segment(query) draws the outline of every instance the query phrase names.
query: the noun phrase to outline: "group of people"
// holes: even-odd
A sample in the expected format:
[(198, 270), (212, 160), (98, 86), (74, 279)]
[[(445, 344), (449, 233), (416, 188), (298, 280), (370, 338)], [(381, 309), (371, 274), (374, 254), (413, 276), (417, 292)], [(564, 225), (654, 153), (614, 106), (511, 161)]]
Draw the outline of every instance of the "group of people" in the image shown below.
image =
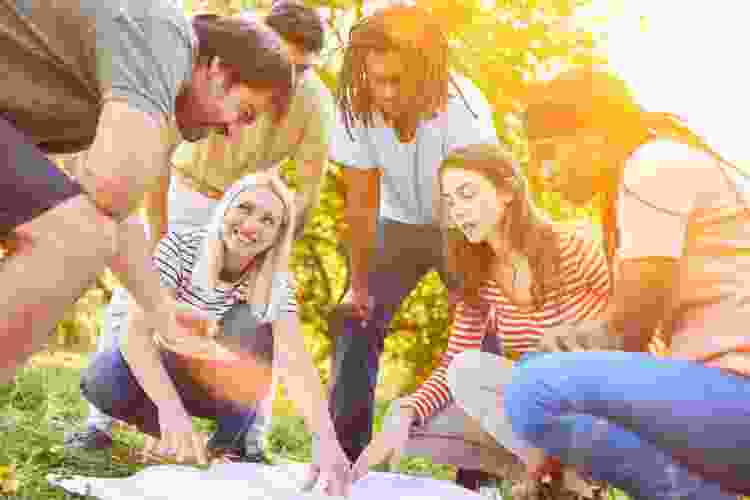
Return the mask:
[[(65, 437), (68, 448), (108, 448), (113, 420), (128, 422), (153, 438), (158, 451), (181, 459), (260, 461), (277, 379), (281, 379), (314, 436), (309, 478), (329, 494), (342, 494), (372, 466), (402, 452), (416, 432), (434, 427), (461, 435), (463, 419), (441, 418), (455, 404), (499, 445), (516, 454), (534, 478), (562, 469), (618, 487), (634, 498), (722, 499), (750, 493), (748, 415), (750, 408), (750, 338), (740, 326), (750, 315), (750, 197), (745, 177), (672, 114), (644, 111), (621, 81), (601, 69), (575, 68), (536, 88), (524, 115), (530, 155), (528, 179), (498, 140), (489, 103), (471, 81), (451, 70), (449, 43), (439, 25), (418, 7), (384, 6), (351, 28), (334, 98), (310, 67), (325, 38), (323, 24), (314, 10), (288, 0), (278, 0), (267, 13), (225, 17), (201, 13), (189, 19), (171, 1), (15, 1), (3, 5), (0, 69), (10, 82), (0, 94), (0, 236), (13, 241), (13, 253), (1, 262), (0, 331), (5, 348), (0, 383), (10, 382), (18, 365), (40, 347), (61, 316), (106, 266), (121, 280), (105, 315), (105, 329), (80, 385), (91, 406), (87, 425)], [(316, 204), (327, 159), (341, 164), (346, 191), (345, 216), (352, 271), (350, 307), (332, 313), (328, 324), (335, 342), (330, 392), (323, 388), (303, 341), (289, 261), (292, 246)], [(392, 403), (383, 431), (372, 437), (375, 384), (390, 319), (420, 278), (437, 269), (455, 306), (448, 347), (437, 370), (413, 393)], [(554, 223), (532, 202), (531, 189), (554, 190), (574, 204), (601, 203), (603, 245), (580, 227)], [(84, 151), (71, 178), (58, 169), (46, 155)], [(302, 181), (296, 194), (281, 181), (278, 166), (293, 157)], [(193, 430), (191, 416), (214, 418), (218, 427), (207, 443)], [(655, 332), (670, 340), (670, 357), (658, 359), (647, 351)], [(500, 353), (483, 352), (486, 339), (496, 339)], [(131, 214), (145, 203), (147, 220)]]

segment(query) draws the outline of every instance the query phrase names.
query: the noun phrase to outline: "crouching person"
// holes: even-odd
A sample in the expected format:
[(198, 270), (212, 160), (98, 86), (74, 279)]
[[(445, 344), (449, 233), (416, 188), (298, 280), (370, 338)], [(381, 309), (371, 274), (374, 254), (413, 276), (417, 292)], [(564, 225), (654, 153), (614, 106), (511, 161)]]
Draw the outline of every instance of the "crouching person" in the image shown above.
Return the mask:
[[(350, 464), (337, 442), (324, 400), (322, 387), (304, 345), (296, 310), (295, 296), (288, 265), (294, 229), (292, 196), (277, 176), (269, 174), (248, 174), (225, 193), (208, 226), (199, 229), (170, 233), (159, 242), (154, 258), (165, 291), (181, 310), (181, 334), (167, 335), (157, 331), (152, 336), (143, 334), (146, 323), (140, 310), (132, 303), (126, 315), (110, 315), (111, 327), (120, 329), (111, 348), (97, 354), (81, 378), (83, 396), (104, 413), (136, 427), (141, 431), (159, 440), (158, 453), (207, 462), (207, 449), (195, 433), (191, 449), (170, 450), (169, 419), (180, 413), (217, 420), (218, 427), (206, 446), (213, 456), (233, 461), (247, 459), (243, 440), (258, 403), (269, 393), (273, 366), (285, 380), (289, 393), (320, 442), (320, 456), (326, 464), (329, 493), (347, 493)], [(159, 346), (159, 359), (145, 359), (140, 343), (152, 340)], [(232, 308), (240, 300), (247, 304), (247, 308)]]

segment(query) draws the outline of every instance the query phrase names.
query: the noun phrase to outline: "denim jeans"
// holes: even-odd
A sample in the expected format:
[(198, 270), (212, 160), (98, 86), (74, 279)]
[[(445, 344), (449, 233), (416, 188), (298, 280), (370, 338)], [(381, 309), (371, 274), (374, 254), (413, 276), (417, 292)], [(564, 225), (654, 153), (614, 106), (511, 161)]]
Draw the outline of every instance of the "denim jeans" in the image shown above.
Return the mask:
[(734, 499), (729, 493), (750, 495), (750, 379), (688, 361), (658, 358), (642, 353), (608, 352), (545, 353), (525, 359), (514, 368), (511, 383), (505, 387), (505, 409), (514, 431), (520, 439), (590, 474), (594, 479), (606, 481), (637, 499)]
[[(107, 320), (111, 330), (110, 335), (101, 337), (97, 351), (82, 376), (81, 390), (93, 410), (90, 414), (88, 423), (107, 430), (113, 418), (135, 425), (143, 432), (159, 437), (158, 410), (137, 381), (120, 351), (118, 338), (127, 324), (127, 309), (119, 310), (111, 305), (107, 312)], [(178, 393), (188, 414), (199, 417), (217, 419), (218, 429), (211, 442), (216, 446), (239, 447), (251, 452), (261, 451), (262, 432), (267, 430), (267, 419), (256, 419), (258, 407), (262, 408), (265, 400), (254, 406), (238, 404), (232, 401), (218, 399), (207, 390), (194, 382), (184, 362), (169, 351), (161, 351), (161, 360)], [(271, 324), (260, 324), (255, 320), (246, 304), (238, 304), (224, 315), (224, 335), (242, 350), (249, 353), (265, 365), (271, 366), (273, 357), (273, 339)]]
[(406, 224), (381, 218), (377, 227), (377, 242), (370, 262), (369, 292), (375, 304), (371, 319), (363, 324), (360, 320), (349, 317), (339, 311), (334, 311), (329, 318), (329, 331), (335, 339), (333, 358), (334, 376), (330, 405), (330, 411), (339, 441), (351, 460), (355, 461), (371, 440), (375, 389), (379, 368), (379, 358), (383, 351), (389, 323), (403, 300), (429, 271), (436, 269), (449, 288), (455, 288), (456, 280), (446, 276), (442, 247), (442, 236), (439, 227)]

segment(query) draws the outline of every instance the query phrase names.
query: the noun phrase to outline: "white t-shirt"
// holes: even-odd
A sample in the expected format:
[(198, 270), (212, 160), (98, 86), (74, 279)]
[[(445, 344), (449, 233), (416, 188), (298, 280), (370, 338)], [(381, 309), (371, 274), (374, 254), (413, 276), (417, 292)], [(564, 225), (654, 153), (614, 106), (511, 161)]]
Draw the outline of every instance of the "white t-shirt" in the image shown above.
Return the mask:
[(373, 116), (374, 126), (369, 128), (360, 125), (352, 126), (351, 133), (356, 141), (352, 141), (346, 129), (340, 110), (331, 141), (330, 155), (332, 160), (347, 167), (362, 169), (378, 168), (382, 171), (381, 184), (380, 216), (408, 224), (433, 224), (433, 201), (437, 187), (437, 172), (441, 163), (452, 150), (469, 145), (481, 143), (499, 143), (493, 121), (491, 108), (479, 89), (467, 78), (455, 75), (455, 80), (469, 105), (471, 112), (453, 87), (446, 111), (431, 120), (422, 122), (417, 129), (415, 141), (407, 144), (400, 142), (394, 130), (384, 125), (383, 117), (378, 112)]

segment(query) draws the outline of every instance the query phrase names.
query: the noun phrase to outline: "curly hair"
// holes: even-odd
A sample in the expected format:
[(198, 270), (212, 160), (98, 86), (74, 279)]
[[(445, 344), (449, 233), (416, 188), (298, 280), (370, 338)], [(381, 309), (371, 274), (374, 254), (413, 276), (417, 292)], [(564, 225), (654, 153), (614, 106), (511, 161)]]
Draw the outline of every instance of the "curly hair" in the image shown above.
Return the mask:
[(410, 6), (394, 6), (378, 10), (370, 16), (364, 18), (351, 29), (349, 41), (344, 53), (336, 99), (343, 112), (345, 125), (349, 131), (355, 119), (367, 127), (373, 124), (374, 101), (368, 78), (366, 60), (367, 55), (373, 51), (380, 52), (396, 51), (403, 57), (408, 70), (402, 76), (400, 86), (401, 100), (407, 108), (398, 119), (402, 128), (413, 131), (420, 119), (432, 116), (447, 104), (449, 95), (449, 84), (453, 83), (449, 70), (449, 43), (440, 26), (426, 10)]
[[(532, 275), (531, 293), (534, 307), (539, 310), (544, 304), (553, 301), (560, 305), (566, 286), (562, 278), (562, 245), (561, 236), (564, 230), (544, 215), (534, 204), (529, 194), (528, 184), (520, 169), (499, 146), (491, 144), (478, 144), (455, 150), (442, 162), (439, 172), (441, 187), (444, 171), (454, 168), (475, 172), (489, 181), (500, 192), (511, 192), (513, 196), (498, 230), (509, 239), (510, 247), (527, 259)], [(463, 277), (463, 294), (466, 302), (479, 304), (479, 290), (483, 281), (487, 279), (489, 266), (496, 255), (487, 243), (470, 243), (457, 229), (448, 229), (444, 238), (447, 266), (450, 272)]]

